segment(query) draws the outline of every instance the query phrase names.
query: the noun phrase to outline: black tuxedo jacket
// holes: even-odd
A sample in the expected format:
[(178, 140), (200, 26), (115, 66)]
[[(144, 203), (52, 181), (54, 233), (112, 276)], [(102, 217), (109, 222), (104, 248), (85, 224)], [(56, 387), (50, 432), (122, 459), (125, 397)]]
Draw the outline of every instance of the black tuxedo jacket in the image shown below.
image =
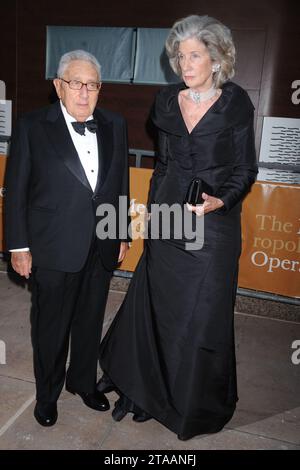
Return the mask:
[[(26, 114), (18, 120), (12, 140), (11, 152), (9, 157), (6, 178), (5, 230), (6, 234), (6, 249), (29, 247), (33, 258), (33, 265), (44, 268), (68, 272), (78, 272), (83, 266), (96, 232), (96, 210), (101, 203), (110, 204), (115, 208), (117, 217), (127, 218), (126, 210), (119, 216), (119, 195), (128, 196), (128, 159), (126, 125), (124, 119), (119, 115), (103, 109), (95, 109), (94, 116), (98, 122), (97, 136), (98, 140), (99, 162), (98, 182), (94, 192), (91, 188), (73, 143), (60, 107), (61, 103), (57, 102), (49, 107)], [(99, 252), (105, 267), (110, 270), (116, 267), (121, 239), (127, 240), (127, 236), (120, 237), (118, 233), (116, 239), (98, 240)]]

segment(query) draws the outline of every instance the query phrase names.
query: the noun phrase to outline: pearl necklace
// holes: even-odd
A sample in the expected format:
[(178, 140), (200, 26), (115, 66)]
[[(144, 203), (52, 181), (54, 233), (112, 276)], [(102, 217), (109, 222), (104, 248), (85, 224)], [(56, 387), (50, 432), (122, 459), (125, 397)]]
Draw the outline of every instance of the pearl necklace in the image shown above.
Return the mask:
[(189, 87), (188, 94), (189, 96), (194, 103), (198, 104), (201, 102), (206, 101), (214, 97), (217, 93), (217, 90), (213, 85), (210, 89), (205, 92), (198, 92), (190, 88)]

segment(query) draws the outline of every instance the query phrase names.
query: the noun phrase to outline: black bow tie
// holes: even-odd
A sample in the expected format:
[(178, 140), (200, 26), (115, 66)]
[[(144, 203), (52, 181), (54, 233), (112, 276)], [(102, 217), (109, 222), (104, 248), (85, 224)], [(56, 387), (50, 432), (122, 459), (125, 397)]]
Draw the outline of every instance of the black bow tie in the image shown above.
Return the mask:
[(90, 132), (95, 133), (97, 129), (97, 121), (94, 119), (88, 121), (82, 122), (75, 121), (71, 123), (75, 131), (81, 135), (85, 135), (85, 128), (87, 128)]

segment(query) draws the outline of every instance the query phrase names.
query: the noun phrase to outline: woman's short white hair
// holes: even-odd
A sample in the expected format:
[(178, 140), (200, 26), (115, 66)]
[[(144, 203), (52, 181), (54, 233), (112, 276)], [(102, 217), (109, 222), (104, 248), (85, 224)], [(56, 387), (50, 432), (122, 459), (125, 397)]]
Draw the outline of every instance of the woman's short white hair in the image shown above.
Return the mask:
[(214, 18), (207, 16), (190, 15), (175, 22), (170, 32), (166, 41), (166, 49), (170, 64), (172, 68), (177, 75), (181, 76), (181, 69), (178, 60), (178, 51), (180, 42), (191, 38), (195, 38), (202, 42), (207, 48), (213, 63), (220, 64), (219, 70), (213, 73), (213, 79), (214, 83), (217, 88), (234, 76), (235, 52), (235, 48), (230, 30), (220, 22)]
[(101, 78), (101, 68), (100, 64), (96, 58), (95, 56), (88, 52), (83, 50), (73, 50), (62, 55), (61, 59), (60, 59), (57, 71), (57, 76), (58, 78), (62, 78), (67, 68), (72, 61), (76, 60), (80, 60), (88, 62), (92, 64), (95, 68), (97, 72), (99, 79), (100, 82)]

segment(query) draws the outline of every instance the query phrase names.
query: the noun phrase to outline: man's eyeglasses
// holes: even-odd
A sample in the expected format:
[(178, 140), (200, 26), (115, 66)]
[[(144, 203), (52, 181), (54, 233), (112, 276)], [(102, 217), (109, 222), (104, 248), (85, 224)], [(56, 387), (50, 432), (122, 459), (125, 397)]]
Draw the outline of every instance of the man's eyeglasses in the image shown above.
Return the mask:
[(98, 91), (100, 88), (101, 84), (98, 82), (92, 82), (84, 83), (80, 81), (76, 80), (72, 80), (68, 81), (62, 78), (59, 79), (67, 83), (70, 89), (76, 90), (80, 90), (84, 85), (86, 86), (88, 91)]

